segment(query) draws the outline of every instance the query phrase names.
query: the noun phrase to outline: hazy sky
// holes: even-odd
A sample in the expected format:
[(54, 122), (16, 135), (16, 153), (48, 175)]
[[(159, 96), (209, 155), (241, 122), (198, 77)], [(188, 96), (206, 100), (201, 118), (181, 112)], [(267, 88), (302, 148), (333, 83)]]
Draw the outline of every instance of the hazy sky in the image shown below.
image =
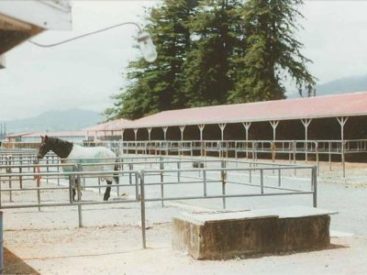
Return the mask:
[[(123, 27), (50, 49), (39, 48), (27, 43), (20, 45), (6, 54), (6, 69), (0, 70), (0, 121), (34, 116), (48, 110), (63, 110), (73, 108), (79, 108), (93, 110), (101, 112), (107, 107), (112, 106), (111, 95), (118, 93), (120, 88), (124, 85), (124, 74), (127, 63), (140, 53), (133, 48), (136, 29), (130, 25)], [(298, 39), (304, 43), (303, 54), (315, 62), (309, 65), (310, 71), (319, 79), (319, 83), (325, 82), (342, 77), (367, 74), (367, 1), (306, 1), (301, 11), (306, 18), (300, 21), (304, 28), (297, 35)], [(80, 34), (111, 25), (127, 21), (143, 22), (145, 7), (157, 5), (160, 1), (77, 1), (73, 2), (73, 31), (46, 31), (33, 39), (41, 43), (53, 43)]]

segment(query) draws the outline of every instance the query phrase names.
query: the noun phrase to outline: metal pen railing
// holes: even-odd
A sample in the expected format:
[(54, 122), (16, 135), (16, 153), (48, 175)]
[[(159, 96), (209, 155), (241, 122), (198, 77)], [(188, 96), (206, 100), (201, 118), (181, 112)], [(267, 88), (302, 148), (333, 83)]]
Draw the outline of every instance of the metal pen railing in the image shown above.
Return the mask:
[[(0, 166), (0, 170), (6, 173), (0, 173), (0, 180), (9, 179), (9, 187), (3, 188), (0, 184), (0, 198), (1, 208), (6, 209), (36, 207), (40, 210), (43, 207), (73, 206), (78, 208), (78, 219), (79, 227), (83, 226), (82, 210), (84, 205), (93, 205), (123, 203), (140, 203), (143, 245), (145, 248), (145, 202), (160, 202), (162, 206), (168, 201), (214, 199), (221, 199), (223, 208), (227, 208), (227, 200), (236, 198), (299, 195), (311, 195), (313, 206), (317, 208), (317, 184), (316, 167), (312, 166), (281, 165), (259, 162), (255, 164), (251, 162), (219, 159), (156, 157), (137, 157), (117, 162), (107, 159), (100, 163), (74, 164), (48, 163), (44, 161), (38, 165), (28, 164), (4, 165)], [(107, 187), (116, 188), (116, 193), (121, 188), (134, 188), (135, 197), (124, 200), (113, 200), (106, 202), (81, 200), (82, 187), (88, 189)], [(101, 177), (111, 175), (111, 171), (84, 171), (93, 166), (108, 165), (112, 166), (117, 164), (124, 170), (112, 171), (122, 177), (127, 176), (125, 183), (107, 185), (95, 184), (81, 185), (82, 179), (97, 179)], [(284, 182), (293, 170), (310, 172), (308, 189), (300, 189), (284, 185)], [(42, 200), (42, 192), (67, 190), (68, 196), (66, 200), (49, 203)], [(171, 194), (167, 193), (168, 187), (177, 185), (182, 187), (190, 185), (199, 186), (197, 193), (189, 195)], [(36, 198), (35, 203), (27, 203), (12, 200), (12, 192), (35, 192)], [(256, 191), (228, 193), (227, 186), (247, 186)], [(69, 178), (67, 185), (46, 185), (53, 180), (58, 180), (65, 177)], [(145, 190), (159, 185), (159, 196), (152, 196), (151, 192), (146, 193)], [(24, 181), (29, 181), (32, 186), (15, 187), (21, 176)], [(77, 201), (72, 200), (72, 190), (75, 186), (77, 196)], [(69, 172), (60, 172), (67, 166), (74, 168)], [(210, 194), (213, 187), (220, 188), (220, 192)], [(4, 196), (1, 195), (9, 193), (9, 202), (5, 203)], [(194, 164), (198, 164), (197, 168), (193, 168)], [(268, 184), (271, 178), (273, 184)]]

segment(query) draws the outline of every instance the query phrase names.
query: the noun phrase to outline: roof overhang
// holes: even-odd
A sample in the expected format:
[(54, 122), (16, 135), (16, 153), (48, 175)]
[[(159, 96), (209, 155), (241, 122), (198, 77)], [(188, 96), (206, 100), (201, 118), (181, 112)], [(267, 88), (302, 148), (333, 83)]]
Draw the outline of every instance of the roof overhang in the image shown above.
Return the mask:
[(43, 29), (60, 30), (70, 30), (72, 26), (71, 9), (69, 1), (67, 0), (59, 1), (61, 0), (16, 0), (18, 1), (10, 0), (0, 0), (0, 13), (10, 18), (36, 26)]
[(217, 124), (253, 122), (282, 121), (291, 120), (314, 119), (321, 119), (343, 117), (350, 117), (367, 116), (367, 92), (356, 92), (354, 93), (344, 94), (282, 100), (278, 100), (238, 104), (201, 107), (177, 110), (165, 111), (135, 120), (123, 128), (127, 129), (168, 127), (179, 126), (204, 125)]
[(35, 35), (46, 29), (55, 30), (66, 30), (71, 29), (71, 7), (68, 1), (63, 1), (51, 0), (47, 1), (41, 0), (19, 0), (15, 1), (1, 0), (0, 3), (0, 55)]

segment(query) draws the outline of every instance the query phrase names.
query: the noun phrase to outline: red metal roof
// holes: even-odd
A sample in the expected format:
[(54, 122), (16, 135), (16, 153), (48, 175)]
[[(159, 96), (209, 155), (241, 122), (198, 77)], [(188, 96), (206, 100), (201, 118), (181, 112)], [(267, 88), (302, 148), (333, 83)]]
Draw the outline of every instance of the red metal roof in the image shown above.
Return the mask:
[(356, 93), (292, 99), (267, 101), (251, 103), (213, 106), (166, 111), (145, 117), (131, 122), (126, 128), (139, 128), (162, 127), (188, 125), (252, 122), (276, 120), (290, 120), (310, 118), (322, 118), (346, 116), (367, 116), (367, 92), (356, 92)]
[(131, 121), (126, 119), (116, 119), (118, 120), (109, 121), (99, 124), (98, 125), (86, 128), (83, 130), (90, 132), (109, 131), (114, 131), (123, 129), (129, 127), (127, 126), (131, 124)]
[(42, 136), (47, 135), (51, 137), (85, 137), (86, 133), (86, 131), (82, 131), (67, 131), (49, 132), (45, 132), (39, 131), (41, 132), (35, 132), (23, 135), (21, 136), (24, 137), (38, 137)]
[(34, 133), (32, 132), (21, 132), (19, 133), (15, 133), (9, 134), (5, 137), (10, 138), (15, 138), (24, 136)]

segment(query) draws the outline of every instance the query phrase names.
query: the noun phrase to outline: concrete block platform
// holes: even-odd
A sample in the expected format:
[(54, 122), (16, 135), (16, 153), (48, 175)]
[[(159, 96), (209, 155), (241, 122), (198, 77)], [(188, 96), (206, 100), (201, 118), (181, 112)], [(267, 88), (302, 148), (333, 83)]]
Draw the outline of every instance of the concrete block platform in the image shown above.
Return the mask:
[(172, 245), (174, 249), (184, 251), (196, 259), (226, 259), (236, 257), (248, 257), (265, 254), (269, 254), (288, 253), (292, 252), (323, 249), (328, 247), (330, 243), (330, 235), (329, 231), (330, 219), (330, 215), (337, 212), (308, 207), (295, 206), (291, 207), (236, 212), (190, 213), (183, 213), (173, 218), (173, 233)]

